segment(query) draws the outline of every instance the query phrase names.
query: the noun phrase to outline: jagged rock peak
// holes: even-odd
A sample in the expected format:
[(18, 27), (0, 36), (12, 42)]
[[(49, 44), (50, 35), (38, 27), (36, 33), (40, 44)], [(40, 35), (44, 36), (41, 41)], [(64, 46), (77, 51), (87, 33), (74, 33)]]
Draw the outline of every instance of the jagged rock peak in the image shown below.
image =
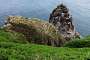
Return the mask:
[[(57, 27), (61, 35), (66, 39), (71, 39), (72, 37), (76, 37), (77, 35), (77, 31), (76, 33), (75, 29), (72, 19), (73, 21), (71, 14), (70, 16), (69, 9), (63, 4), (58, 5), (55, 9), (54, 9), (50, 15), (49, 22), (53, 24), (53, 25)], [(78, 35), (79, 37), (79, 32)]]

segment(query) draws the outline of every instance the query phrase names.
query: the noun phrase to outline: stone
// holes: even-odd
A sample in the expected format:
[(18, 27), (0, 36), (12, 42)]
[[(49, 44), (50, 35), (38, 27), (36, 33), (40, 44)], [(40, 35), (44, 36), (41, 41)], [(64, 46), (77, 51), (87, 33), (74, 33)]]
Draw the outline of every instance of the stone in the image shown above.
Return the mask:
[[(75, 29), (75, 27), (72, 20), (73, 20), (71, 14), (70, 16), (69, 9), (63, 4), (61, 4), (57, 6), (58, 7), (54, 9), (50, 15), (49, 22), (50, 23), (51, 23), (56, 27), (57, 27), (60, 34), (67, 40), (70, 40), (71, 38), (75, 38), (77, 35), (79, 38), (80, 34), (77, 33)], [(68, 38), (68, 39), (67, 39), (67, 38)]]

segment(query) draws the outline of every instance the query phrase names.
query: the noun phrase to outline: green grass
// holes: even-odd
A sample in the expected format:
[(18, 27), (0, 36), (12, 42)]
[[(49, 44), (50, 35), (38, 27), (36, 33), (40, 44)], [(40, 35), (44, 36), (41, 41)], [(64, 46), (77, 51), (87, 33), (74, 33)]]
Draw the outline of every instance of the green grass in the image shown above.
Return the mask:
[(75, 39), (70, 41), (63, 45), (66, 47), (79, 48), (90, 47), (90, 36), (86, 36), (86, 37), (79, 39)]
[(25, 35), (23, 35), (20, 33), (13, 32), (9, 32), (2, 30), (0, 30), (0, 42), (10, 42), (23, 43), (27, 43), (27, 41), (24, 36)]
[[(33, 44), (27, 43), (27, 42), (24, 38), (22, 34), (14, 32), (7, 32), (3, 30), (0, 30), (0, 60), (90, 60), (90, 48), (75, 48), (61, 47), (53, 47), (42, 45)], [(86, 42), (88, 40), (89, 42), (89, 36), (85, 37), (87, 38), (82, 38), (85, 39)], [(76, 45), (75, 43), (74, 45)]]
[(2, 42), (4, 43), (0, 43), (0, 60), (4, 60), (2, 59), (7, 60), (7, 59), (10, 60), (89, 60), (90, 58), (90, 48), (78, 48), (80, 49), (74, 48), (67, 48), (63, 47), (59, 48), (55, 47), (51, 47), (42, 45), (29, 44), (25, 44), (13, 43), (8, 43)]

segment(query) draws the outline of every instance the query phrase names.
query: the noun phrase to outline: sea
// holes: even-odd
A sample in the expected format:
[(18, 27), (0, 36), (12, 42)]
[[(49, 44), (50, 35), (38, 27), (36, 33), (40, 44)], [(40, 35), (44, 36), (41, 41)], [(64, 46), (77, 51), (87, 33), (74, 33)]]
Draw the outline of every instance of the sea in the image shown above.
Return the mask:
[(73, 18), (73, 22), (75, 26), (76, 30), (77, 31), (83, 36), (90, 35), (90, 0), (0, 0), (0, 26), (1, 26), (3, 25), (5, 21), (7, 16), (21, 16), (33, 18), (37, 18), (42, 19), (48, 21), (50, 13), (54, 10), (53, 9), (57, 7), (57, 5), (61, 4), (62, 3), (67, 6), (68, 9), (69, 7), (70, 14), (71, 14)]

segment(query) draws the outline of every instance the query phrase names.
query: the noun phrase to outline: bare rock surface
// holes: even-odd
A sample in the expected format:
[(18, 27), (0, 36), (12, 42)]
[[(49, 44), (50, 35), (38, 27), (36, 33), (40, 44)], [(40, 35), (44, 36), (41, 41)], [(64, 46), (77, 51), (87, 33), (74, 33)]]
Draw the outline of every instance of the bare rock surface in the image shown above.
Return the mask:
[(49, 22), (52, 23), (56, 28), (57, 26), (57, 30), (58, 29), (60, 34), (67, 40), (71, 40), (69, 39), (74, 38), (78, 36), (78, 38), (80, 34), (77, 32), (76, 33), (75, 27), (72, 20), (73, 20), (71, 14), (70, 16), (69, 10), (65, 5), (61, 4), (59, 5), (54, 9), (50, 15)]

